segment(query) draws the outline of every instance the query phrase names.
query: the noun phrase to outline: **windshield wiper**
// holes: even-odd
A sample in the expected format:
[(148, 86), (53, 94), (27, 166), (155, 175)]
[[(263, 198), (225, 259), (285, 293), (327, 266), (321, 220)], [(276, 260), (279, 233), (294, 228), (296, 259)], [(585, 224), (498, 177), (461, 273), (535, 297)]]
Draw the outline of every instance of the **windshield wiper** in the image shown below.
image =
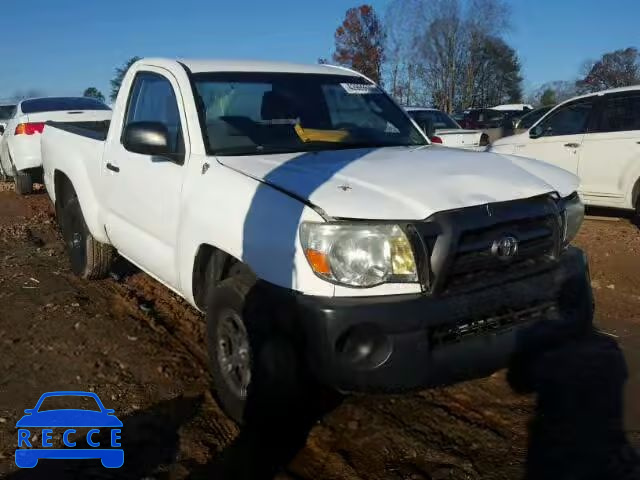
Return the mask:
[(323, 142), (308, 142), (299, 146), (295, 147), (284, 148), (279, 146), (261, 145), (255, 145), (251, 147), (231, 147), (212, 150), (212, 155), (229, 156), (236, 156), (268, 154), (282, 154), (293, 153), (316, 152), (337, 150), (354, 149), (394, 147), (415, 147), (424, 146), (428, 144), (409, 144), (405, 143), (373, 142), (349, 142), (345, 143)]

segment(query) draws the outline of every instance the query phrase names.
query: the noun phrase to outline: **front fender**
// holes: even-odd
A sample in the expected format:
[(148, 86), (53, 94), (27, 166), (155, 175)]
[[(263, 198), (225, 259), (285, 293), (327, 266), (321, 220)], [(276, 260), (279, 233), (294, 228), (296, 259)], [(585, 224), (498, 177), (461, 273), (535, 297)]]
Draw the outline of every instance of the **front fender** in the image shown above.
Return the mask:
[(299, 241), (298, 229), (301, 221), (324, 221), (319, 214), (296, 199), (265, 184), (214, 162), (206, 175), (198, 176), (196, 180), (185, 189), (184, 209), (180, 229), (178, 266), (182, 289), (188, 301), (194, 304), (192, 278), (195, 258), (201, 245), (210, 245), (240, 260), (251, 268), (258, 278), (281, 287), (309, 294), (332, 296), (335, 287), (314, 275), (303, 253)]

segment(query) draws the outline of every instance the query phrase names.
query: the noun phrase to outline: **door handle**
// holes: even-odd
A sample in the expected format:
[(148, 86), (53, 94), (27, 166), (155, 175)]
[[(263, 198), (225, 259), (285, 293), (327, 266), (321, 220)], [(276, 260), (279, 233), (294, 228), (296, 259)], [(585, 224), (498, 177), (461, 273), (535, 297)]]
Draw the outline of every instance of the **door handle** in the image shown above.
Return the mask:
[(120, 168), (110, 163), (107, 163), (106, 166), (107, 169), (116, 173), (118, 173), (120, 170)]
[(570, 148), (579, 148), (580, 146), (580, 144), (578, 143), (567, 143), (563, 146)]

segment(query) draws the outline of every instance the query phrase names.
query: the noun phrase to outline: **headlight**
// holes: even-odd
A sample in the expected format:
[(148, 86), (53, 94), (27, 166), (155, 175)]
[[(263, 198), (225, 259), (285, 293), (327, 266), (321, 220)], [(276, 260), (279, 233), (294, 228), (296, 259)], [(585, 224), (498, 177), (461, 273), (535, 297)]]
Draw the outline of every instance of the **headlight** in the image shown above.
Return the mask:
[(400, 226), (391, 224), (369, 225), (358, 225), (334, 223), (313, 223), (303, 222), (300, 228), (300, 239), (306, 257), (313, 271), (321, 277), (336, 283), (357, 287), (369, 287), (388, 282), (418, 282), (418, 277), (412, 247)]
[(566, 246), (575, 238), (583, 222), (585, 211), (584, 205), (577, 194), (573, 194), (573, 195), (563, 200), (564, 204), (564, 209), (562, 213), (564, 229), (563, 236), (563, 245)]

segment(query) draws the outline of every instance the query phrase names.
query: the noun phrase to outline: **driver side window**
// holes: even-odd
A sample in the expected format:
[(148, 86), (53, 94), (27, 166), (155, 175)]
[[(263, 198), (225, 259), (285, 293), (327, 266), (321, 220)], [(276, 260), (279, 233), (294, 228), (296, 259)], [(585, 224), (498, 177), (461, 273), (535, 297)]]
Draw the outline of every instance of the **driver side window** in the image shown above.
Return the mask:
[(570, 104), (560, 108), (551, 116), (539, 125), (542, 131), (542, 136), (553, 136), (572, 135), (585, 133), (587, 129), (591, 112), (593, 108), (593, 103), (589, 101)]
[(169, 133), (169, 150), (171, 154), (183, 155), (185, 151), (179, 108), (174, 90), (168, 79), (156, 73), (144, 71), (137, 74), (131, 91), (128, 108), (125, 120), (125, 127), (131, 123), (144, 121), (161, 123), (166, 126)]

